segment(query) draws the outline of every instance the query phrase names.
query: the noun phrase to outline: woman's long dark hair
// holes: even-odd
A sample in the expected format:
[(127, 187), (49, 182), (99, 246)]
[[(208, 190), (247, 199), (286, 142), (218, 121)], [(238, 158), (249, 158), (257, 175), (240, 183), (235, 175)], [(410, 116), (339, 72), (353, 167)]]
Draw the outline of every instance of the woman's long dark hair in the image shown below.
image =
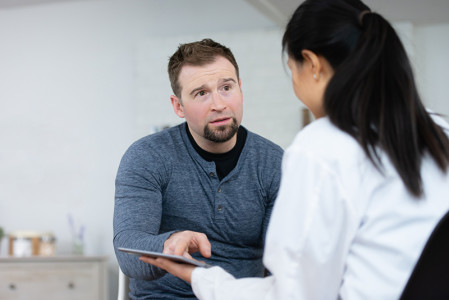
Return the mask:
[(325, 58), (331, 65), (334, 70), (334, 74), (327, 86), (324, 97), (324, 109), (332, 123), (355, 138), (374, 165), (381, 171), (382, 167), (379, 150), (387, 154), (408, 190), (416, 197), (423, 195), (423, 185), (420, 171), (422, 158), (425, 153), (429, 153), (443, 172), (447, 171), (449, 164), (449, 140), (443, 129), (434, 122), (420, 100), (415, 83), (411, 66), (404, 48), (394, 29), (381, 15), (371, 12), (369, 8), (359, 0), (306, 0), (294, 13), (288, 24), (282, 40), (283, 49), (292, 58), (299, 62), (304, 60), (300, 51), (307, 49)]

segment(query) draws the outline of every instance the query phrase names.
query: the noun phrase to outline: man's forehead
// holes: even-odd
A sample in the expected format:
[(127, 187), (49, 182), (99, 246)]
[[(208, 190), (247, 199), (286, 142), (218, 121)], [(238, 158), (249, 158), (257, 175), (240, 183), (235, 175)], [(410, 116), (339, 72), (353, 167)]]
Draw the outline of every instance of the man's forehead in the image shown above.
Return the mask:
[(200, 86), (211, 82), (216, 83), (222, 81), (226, 81), (232, 79), (237, 83), (237, 76), (235, 68), (231, 62), (225, 58), (219, 57), (213, 62), (202, 66), (185, 65), (182, 69), (179, 76), (179, 82), (182, 88), (188, 88), (192, 86)]
[(180, 77), (184, 74), (190, 76), (188, 75), (193, 75), (196, 73), (213, 73), (221, 71), (228, 71), (232, 72), (236, 74), (236, 71), (234, 65), (227, 59), (223, 57), (217, 57), (215, 60), (209, 63), (202, 65), (197, 65), (187, 64), (183, 66), (180, 72)]

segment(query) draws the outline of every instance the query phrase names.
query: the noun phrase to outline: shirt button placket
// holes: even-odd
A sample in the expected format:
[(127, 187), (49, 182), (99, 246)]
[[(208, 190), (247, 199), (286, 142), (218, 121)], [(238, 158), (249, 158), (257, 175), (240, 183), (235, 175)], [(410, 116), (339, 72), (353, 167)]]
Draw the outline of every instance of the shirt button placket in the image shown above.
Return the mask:
[(222, 193), (222, 189), (223, 188), (219, 187), (217, 189), (217, 195), (218, 193), (216, 200), (217, 198), (217, 213), (221, 216), (223, 216), (223, 205), (219, 203), (222, 201), (220, 201), (222, 196), (221, 193)]

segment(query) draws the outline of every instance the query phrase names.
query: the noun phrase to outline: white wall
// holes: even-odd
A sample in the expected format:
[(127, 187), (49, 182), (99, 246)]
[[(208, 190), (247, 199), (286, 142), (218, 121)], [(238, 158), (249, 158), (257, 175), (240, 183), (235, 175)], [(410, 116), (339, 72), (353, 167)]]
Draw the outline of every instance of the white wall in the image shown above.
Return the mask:
[(449, 86), (448, 82), (449, 78), (449, 23), (439, 24), (415, 27), (414, 36), (415, 34), (416, 60), (416, 76), (418, 80), (420, 91), (423, 97), (423, 100), (429, 108), (436, 112), (445, 114), (445, 119), (449, 121)]
[[(112, 221), (115, 174), (122, 154), (132, 141), (152, 131), (153, 127), (181, 122), (171, 110), (169, 99), (170, 91), (166, 69), (167, 57), (174, 51), (177, 44), (208, 36), (226, 44), (233, 50), (240, 65), (244, 96), (244, 125), (286, 147), (301, 126), (301, 105), (293, 95), (288, 76), (281, 63), (280, 42), (281, 31), (242, 0), (227, 1), (226, 6), (219, 2), (199, 0), (107, 0), (42, 5), (0, 11), (0, 225), (7, 231), (26, 229), (53, 231), (57, 237), (57, 253), (64, 254), (70, 253), (70, 233), (66, 214), (71, 213), (77, 223), (86, 225), (86, 255), (110, 255), (111, 299), (115, 299), (116, 263), (112, 247)], [(419, 77), (425, 99), (435, 110), (449, 115), (448, 101), (449, 87), (444, 81), (448, 77), (448, 63), (449, 43), (441, 37), (448, 36), (449, 23), (432, 26), (402, 26), (409, 38), (419, 70)], [(1, 254), (5, 255), (6, 245), (4, 240)]]
[[(57, 237), (57, 254), (69, 254), (71, 238), (67, 218), (68, 213), (72, 214), (77, 224), (86, 225), (85, 254), (110, 255), (111, 266), (115, 260), (112, 250), (112, 224), (114, 177), (119, 159), (127, 144), (135, 138), (133, 95), (133, 47), (138, 26), (131, 21), (138, 9), (134, 8), (129, 15), (122, 16), (118, 7), (112, 4), (87, 2), (58, 5), (46, 5), (19, 9), (0, 11), (0, 141), (0, 224), (7, 232), (15, 230), (35, 230), (52, 231)], [(1, 254), (6, 254), (6, 244), (4, 240)], [(111, 272), (111, 282), (116, 280), (116, 274)], [(111, 296), (115, 293), (111, 284)]]
[(418, 26), (408, 22), (398, 22), (393, 25), (398, 32), (408, 53), (410, 59), (413, 65), (413, 69), (419, 92), (425, 105), (433, 111), (442, 114), (445, 119), (449, 122), (449, 100), (447, 79), (449, 78), (449, 59), (448, 55), (449, 45), (449, 23), (422, 25)]

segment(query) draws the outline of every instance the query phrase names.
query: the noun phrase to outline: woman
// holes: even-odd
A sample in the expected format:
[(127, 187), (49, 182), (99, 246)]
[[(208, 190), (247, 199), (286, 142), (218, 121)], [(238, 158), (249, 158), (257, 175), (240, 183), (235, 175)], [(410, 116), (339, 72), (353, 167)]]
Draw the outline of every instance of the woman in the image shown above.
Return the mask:
[(194, 292), (201, 299), (394, 299), (399, 297), (427, 239), (438, 221), (449, 208), (449, 125), (440, 118), (426, 111), (420, 100), (406, 53), (395, 31), (385, 19), (358, 0), (306, 0), (295, 12), (288, 24), (282, 41), (284, 50), (288, 54), (293, 86), (296, 95), (312, 112), (316, 119), (298, 134), (284, 156), (281, 187), (268, 229), (264, 262), (272, 275), (265, 278), (235, 279), (219, 267), (205, 269), (176, 264), (166, 260), (141, 258), (145, 262), (154, 264), (187, 281), (191, 281)]

